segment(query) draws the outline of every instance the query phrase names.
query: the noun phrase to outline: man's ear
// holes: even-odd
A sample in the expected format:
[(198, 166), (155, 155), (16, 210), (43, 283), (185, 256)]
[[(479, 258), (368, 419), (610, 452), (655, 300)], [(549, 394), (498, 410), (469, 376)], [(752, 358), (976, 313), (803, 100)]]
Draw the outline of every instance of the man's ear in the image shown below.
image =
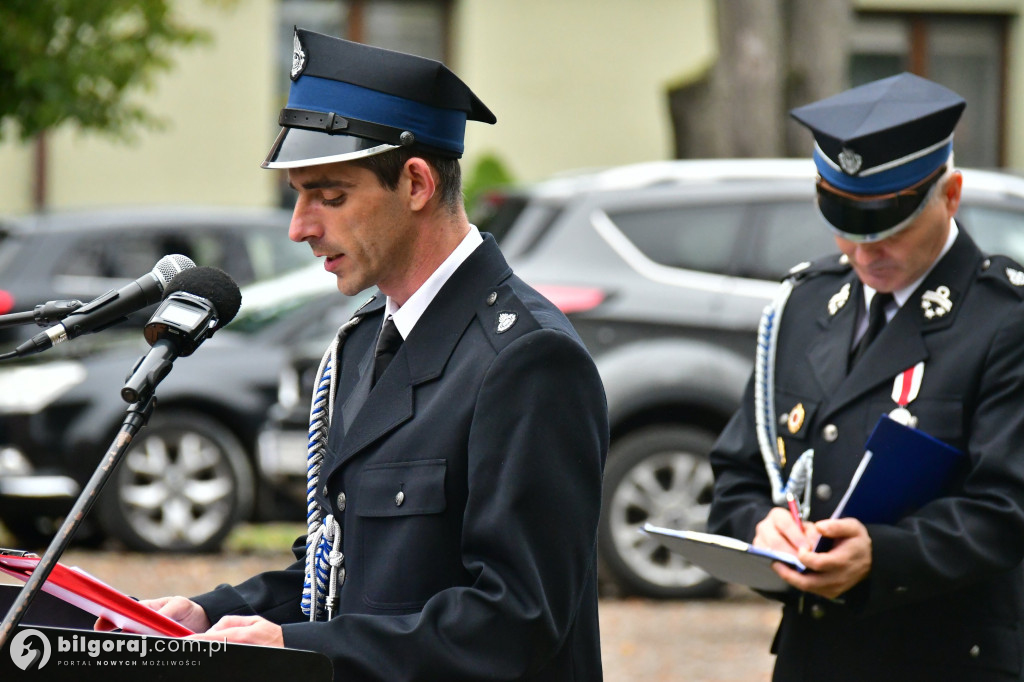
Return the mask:
[(434, 195), (436, 190), (436, 179), (432, 167), (423, 158), (413, 157), (406, 161), (403, 171), (408, 180), (408, 197), (411, 210), (423, 210)]
[(944, 199), (950, 216), (955, 215), (959, 207), (961, 196), (962, 182), (963, 180), (960, 171), (956, 170), (950, 175), (946, 183)]

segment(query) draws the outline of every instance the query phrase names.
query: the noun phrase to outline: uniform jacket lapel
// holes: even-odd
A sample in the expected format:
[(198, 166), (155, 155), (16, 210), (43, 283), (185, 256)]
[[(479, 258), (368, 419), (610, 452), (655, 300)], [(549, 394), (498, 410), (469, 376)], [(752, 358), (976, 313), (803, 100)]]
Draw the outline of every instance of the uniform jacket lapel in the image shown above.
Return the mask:
[(818, 335), (808, 346), (807, 354), (815, 375), (824, 395), (833, 395), (846, 376), (846, 362), (837, 362), (837, 358), (844, 359), (848, 356), (855, 323), (858, 317), (858, 311), (863, 305), (863, 292), (858, 280), (851, 270), (835, 296), (840, 296), (844, 288), (849, 286), (847, 301), (833, 314), (827, 309), (821, 310), (817, 321)]
[[(981, 254), (966, 232), (961, 230), (953, 246), (901, 308), (866, 351), (852, 370), (838, 386), (827, 405), (823, 417), (833, 413), (884, 382), (890, 382), (901, 372), (928, 358), (925, 335), (951, 325), (959, 309), (958, 304), (974, 277)], [(949, 288), (952, 307), (948, 312), (930, 319), (925, 316), (922, 306), (922, 298), (925, 292), (932, 292), (943, 286)], [(844, 337), (848, 349), (853, 328)], [(845, 362), (845, 352), (835, 356)]]
[[(428, 307), (389, 365), (388, 369), (366, 396), (364, 403), (350, 424), (338, 452), (336, 468), (414, 416), (414, 393), (416, 386), (439, 377), (465, 330), (474, 318), (478, 304), (486, 295), (487, 290), (512, 274), (492, 237), (485, 235), (484, 241), (451, 276)], [(375, 323), (379, 323), (378, 316), (371, 310), (366, 314), (373, 314)]]

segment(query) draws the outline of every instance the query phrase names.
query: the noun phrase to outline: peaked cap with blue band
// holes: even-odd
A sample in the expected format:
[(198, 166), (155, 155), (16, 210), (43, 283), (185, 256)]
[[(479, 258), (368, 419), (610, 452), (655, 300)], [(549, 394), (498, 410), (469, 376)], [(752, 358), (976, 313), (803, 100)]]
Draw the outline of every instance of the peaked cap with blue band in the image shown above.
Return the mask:
[(292, 82), (288, 102), (278, 118), (282, 129), (262, 166), (266, 168), (289, 168), (330, 163), (368, 156), (404, 146), (455, 158), (462, 156), (466, 120), (496, 123), (496, 117), (469, 88), (443, 64), (434, 60), (353, 42), (296, 28), (293, 41)]
[(966, 105), (964, 99), (946, 87), (908, 72), (865, 84), (828, 98), (792, 110), (790, 115), (813, 132), (815, 143), (813, 158), (820, 177), (818, 207), (836, 232), (855, 241), (873, 241), (884, 238), (902, 229), (923, 205), (925, 198), (951, 157), (953, 132)]

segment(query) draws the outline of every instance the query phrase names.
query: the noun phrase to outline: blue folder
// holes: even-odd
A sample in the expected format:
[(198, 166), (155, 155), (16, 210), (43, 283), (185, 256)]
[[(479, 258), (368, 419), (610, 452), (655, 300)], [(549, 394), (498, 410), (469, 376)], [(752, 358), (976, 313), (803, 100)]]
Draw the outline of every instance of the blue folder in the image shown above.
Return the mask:
[(949, 492), (948, 488), (965, 460), (963, 452), (919, 430), (899, 423), (883, 414), (866, 442), (864, 456), (847, 490), (832, 516), (834, 518), (853, 517), (865, 524), (893, 524), (927, 503)]

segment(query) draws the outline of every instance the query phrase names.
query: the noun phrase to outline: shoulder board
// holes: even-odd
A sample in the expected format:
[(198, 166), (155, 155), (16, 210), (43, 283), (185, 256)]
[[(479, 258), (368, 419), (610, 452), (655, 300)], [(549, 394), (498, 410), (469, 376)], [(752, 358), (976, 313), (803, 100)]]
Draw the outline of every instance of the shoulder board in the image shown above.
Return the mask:
[(499, 351), (517, 338), (540, 327), (533, 314), (516, 294), (512, 287), (506, 282), (488, 291), (478, 310), (477, 314), (494, 348)]
[(980, 264), (978, 276), (979, 281), (990, 281), (1015, 292), (1019, 297), (1024, 298), (1024, 267), (1009, 257), (1001, 255), (985, 256)]
[(793, 280), (794, 282), (801, 281), (823, 274), (844, 274), (849, 271), (851, 267), (847, 257), (842, 254), (834, 254), (812, 261), (806, 261), (798, 264), (791, 269), (783, 279)]

